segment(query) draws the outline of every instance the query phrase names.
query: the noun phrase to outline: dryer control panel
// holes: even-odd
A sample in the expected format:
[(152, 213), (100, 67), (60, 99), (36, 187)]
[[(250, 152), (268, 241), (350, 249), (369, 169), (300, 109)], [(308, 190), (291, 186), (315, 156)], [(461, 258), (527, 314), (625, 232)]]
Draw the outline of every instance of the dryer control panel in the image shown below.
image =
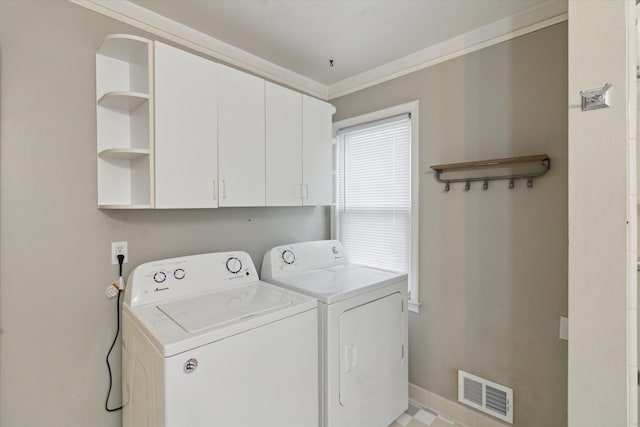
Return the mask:
[(155, 261), (143, 264), (135, 268), (128, 278), (124, 303), (132, 307), (195, 295), (220, 289), (226, 289), (239, 285), (258, 281), (258, 276), (254, 265), (249, 255), (242, 251), (203, 254)]
[(301, 273), (317, 269), (341, 265), (347, 265), (349, 261), (343, 246), (338, 240), (324, 240), (299, 243), (276, 247), (266, 252), (263, 261), (261, 276), (267, 278), (278, 278)]

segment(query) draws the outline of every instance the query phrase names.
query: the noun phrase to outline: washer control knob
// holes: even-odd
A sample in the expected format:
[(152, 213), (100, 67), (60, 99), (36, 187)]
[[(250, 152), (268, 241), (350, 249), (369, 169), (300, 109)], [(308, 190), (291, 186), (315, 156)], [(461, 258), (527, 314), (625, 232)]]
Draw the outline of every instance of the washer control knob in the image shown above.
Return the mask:
[(162, 272), (156, 272), (153, 277), (154, 281), (157, 283), (161, 283), (165, 281), (166, 279), (166, 275), (165, 273), (161, 271)]
[(228, 271), (234, 274), (239, 273), (242, 268), (242, 262), (236, 257), (231, 257), (227, 259), (226, 263), (226, 267)]
[(339, 251), (337, 247), (335, 246), (332, 247), (332, 252), (337, 255)]
[(284, 250), (282, 253), (282, 258), (285, 263), (291, 265), (289, 264), (293, 264), (295, 261), (295, 254), (290, 250)]
[(185, 270), (180, 268), (174, 271), (174, 277), (179, 280), (183, 279), (185, 276)]

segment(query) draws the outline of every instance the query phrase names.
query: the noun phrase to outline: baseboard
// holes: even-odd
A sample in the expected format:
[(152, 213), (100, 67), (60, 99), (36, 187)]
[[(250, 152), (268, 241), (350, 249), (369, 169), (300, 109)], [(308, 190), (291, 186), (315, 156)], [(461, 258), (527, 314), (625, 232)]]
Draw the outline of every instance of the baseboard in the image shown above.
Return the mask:
[(419, 407), (426, 407), (435, 411), (442, 417), (466, 427), (513, 427), (489, 416), (484, 415), (473, 409), (456, 401), (451, 401), (416, 385), (409, 383), (409, 399), (412, 404)]

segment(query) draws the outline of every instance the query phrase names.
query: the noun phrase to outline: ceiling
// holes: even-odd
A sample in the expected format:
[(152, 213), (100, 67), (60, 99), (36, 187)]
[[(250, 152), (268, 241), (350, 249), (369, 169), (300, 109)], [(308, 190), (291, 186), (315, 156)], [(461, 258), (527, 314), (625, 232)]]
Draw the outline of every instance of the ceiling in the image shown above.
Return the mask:
[[(133, 3), (326, 86), (330, 86), (492, 23), (520, 14), (545, 4), (563, 0), (251, 0), (129, 0)], [(328, 62), (331, 58), (335, 62), (332, 68)]]

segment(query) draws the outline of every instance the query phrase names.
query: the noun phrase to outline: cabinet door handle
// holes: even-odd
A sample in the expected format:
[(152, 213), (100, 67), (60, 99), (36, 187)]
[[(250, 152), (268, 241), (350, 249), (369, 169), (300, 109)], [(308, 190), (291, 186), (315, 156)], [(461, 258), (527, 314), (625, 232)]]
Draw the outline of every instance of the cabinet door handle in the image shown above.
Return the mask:
[(217, 193), (216, 180), (213, 180), (212, 193), (212, 199), (215, 200), (216, 200), (217, 196)]
[(302, 198), (304, 199), (308, 199), (309, 195), (309, 191), (308, 184), (302, 184)]
[(222, 181), (222, 199), (226, 199), (226, 184), (224, 178)]

